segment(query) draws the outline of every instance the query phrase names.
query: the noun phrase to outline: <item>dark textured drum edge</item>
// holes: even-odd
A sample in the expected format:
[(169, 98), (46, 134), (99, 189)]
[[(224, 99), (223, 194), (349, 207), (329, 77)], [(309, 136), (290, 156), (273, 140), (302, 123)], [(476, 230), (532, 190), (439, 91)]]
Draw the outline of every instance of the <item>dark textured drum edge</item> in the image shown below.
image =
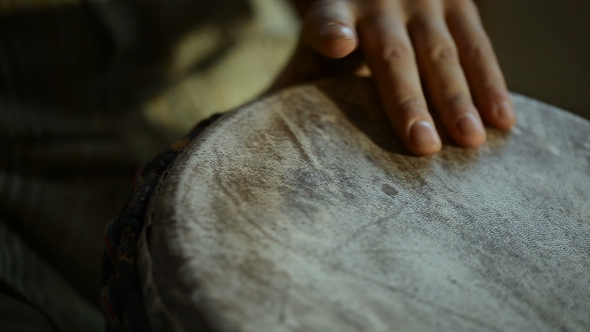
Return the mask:
[[(214, 132), (216, 128), (233, 119), (242, 109), (246, 109), (261, 101), (253, 101), (236, 109), (223, 114), (220, 118), (210, 124), (191, 140), (185, 148), (179, 152), (175, 159), (167, 168), (158, 182), (150, 199), (147, 211), (152, 211), (145, 214), (144, 225), (137, 244), (138, 250), (138, 269), (141, 276), (141, 280), (144, 303), (148, 313), (148, 317), (152, 331), (215, 331), (219, 329), (212, 325), (214, 313), (202, 311), (183, 310), (182, 303), (174, 303), (174, 310), (170, 310), (166, 300), (167, 296), (165, 288), (161, 290), (156, 285), (156, 276), (153, 269), (152, 254), (150, 250), (151, 236), (151, 228), (155, 209), (173, 217), (174, 211), (168, 210), (166, 206), (159, 207), (158, 202), (160, 195), (165, 195), (170, 193), (162, 193), (162, 188), (168, 177), (169, 172), (175, 168), (177, 161), (186, 158), (185, 154), (190, 153), (189, 146), (198, 145), (207, 141), (209, 133)], [(178, 314), (192, 317), (190, 329), (186, 329), (177, 318)], [(191, 289), (187, 289), (186, 294), (190, 293)]]
[[(231, 225), (245, 221), (223, 208), (207, 205), (216, 211), (189, 210), (194, 202), (183, 201), (184, 190), (208, 190), (194, 185), (211, 173), (211, 159), (195, 159), (199, 153), (230, 161), (240, 170), (225, 169), (225, 175), (239, 175), (250, 162), (265, 166), (254, 159), (245, 159), (259, 137), (262, 149), (273, 141), (258, 135), (267, 134), (280, 141), (275, 148), (290, 149), (301, 157), (301, 168), (285, 165), (296, 171), (284, 179), (288, 185), (301, 185), (302, 193), (319, 201), (314, 203), (289, 193), (291, 200), (283, 201), (271, 215), (310, 213), (321, 215), (325, 211), (310, 209), (312, 205), (328, 210), (333, 202), (323, 196), (327, 186), (342, 184), (349, 186), (332, 192), (343, 204), (331, 214), (350, 209), (356, 202), (371, 196), (359, 209), (359, 216), (381, 215), (379, 210), (365, 209), (373, 203), (382, 209), (398, 204), (398, 211), (368, 224), (351, 223), (328, 229), (334, 238), (344, 234), (345, 241), (332, 248), (314, 241), (314, 246), (289, 244), (292, 234), (308, 234), (315, 224), (290, 226), (293, 232), (280, 232), (258, 212), (231, 207), (270, 227), (262, 238), (246, 224), (238, 227), (256, 241), (290, 257), (290, 251), (306, 259), (294, 259), (291, 264), (331, 275), (353, 293), (364, 281), (408, 306), (395, 309), (402, 313), (413, 307), (416, 313), (396, 322), (398, 328), (425, 327), (424, 322), (412, 318), (426, 319), (434, 330), (506, 329), (565, 330), (587, 330), (590, 326), (587, 315), (588, 310), (590, 263), (590, 206), (590, 147), (588, 122), (551, 106), (513, 94), (520, 122), (510, 134), (488, 130), (489, 142), (478, 150), (468, 150), (446, 145), (438, 156), (431, 158), (411, 157), (395, 137), (379, 106), (372, 84), (365, 80), (339, 80), (292, 88), (234, 111), (188, 146), (152, 199), (148, 221), (159, 232), (143, 232), (139, 246), (146, 305), (154, 330), (196, 331), (307, 330), (392, 330), (386, 310), (397, 305), (363, 306), (359, 312), (329, 307), (337, 302), (315, 297), (331, 287), (304, 274), (299, 277), (318, 282), (293, 287), (299, 308), (314, 304), (305, 317), (314, 318), (313, 310), (327, 314), (324, 329), (284, 312), (278, 314), (276, 325), (256, 324), (243, 317), (239, 324), (225, 313), (214, 309), (219, 306), (211, 297), (216, 280), (192, 278), (213, 263), (204, 256), (193, 262), (182, 261), (191, 253), (182, 253), (180, 234), (194, 246), (203, 245), (183, 223), (182, 209), (206, 214), (217, 213), (220, 218), (207, 235), (217, 244), (236, 229), (218, 230), (234, 218)], [(413, 288), (402, 279), (386, 280), (391, 276), (372, 269), (391, 262), (384, 259), (388, 252), (368, 256), (357, 262), (370, 276), (349, 269), (359, 248), (374, 250), (380, 244), (386, 248), (391, 237), (410, 249), (414, 244), (407, 239), (429, 244), (440, 251), (426, 260), (444, 277), (462, 270), (474, 279), (432, 279), (420, 253), (409, 253), (410, 259), (394, 257), (397, 265), (419, 273)], [(340, 158), (339, 151), (351, 152), (349, 158), (366, 158), (380, 180), (376, 192), (355, 184), (354, 180), (372, 172), (359, 171), (347, 158), (331, 163), (315, 144), (331, 145), (332, 158)], [(288, 265), (264, 272), (275, 277), (241, 275), (244, 285), (255, 287), (261, 277), (273, 287), (287, 280), (298, 283)], [(252, 193), (226, 181), (227, 188), (212, 185), (223, 192), (210, 195), (229, 198), (233, 193), (261, 209)], [(466, 287), (471, 290), (466, 294), (480, 294), (482, 303), (471, 303), (460, 296), (456, 305), (446, 307), (442, 290), (460, 293)], [(482, 305), (488, 306), (490, 315), (512, 310), (512, 316), (503, 315), (492, 321), (460, 311), (461, 306), (474, 308)], [(247, 149), (240, 154), (233, 148), (223, 151), (221, 144), (229, 139)], [(232, 268), (233, 263), (221, 252), (215, 266)], [(385, 299), (370, 286), (364, 293), (378, 302)], [(275, 170), (269, 169), (259, 181), (269, 184)], [(265, 256), (264, 260), (252, 263), (255, 271), (266, 271), (260, 263), (273, 258)], [(271, 234), (284, 241), (278, 248), (267, 236)], [(482, 224), (479, 219), (488, 216), (496, 213), (495, 221)], [(320, 188), (313, 178), (319, 175), (328, 181)], [(299, 136), (303, 132), (316, 136), (309, 143)], [(468, 173), (472, 172), (493, 182), (479, 182)], [(444, 313), (446, 322), (440, 321), (428, 312)], [(541, 305), (539, 296), (548, 296), (555, 301)], [(317, 112), (306, 112), (305, 107), (322, 105)], [(258, 184), (243, 177), (235, 177), (246, 185)], [(502, 270), (511, 266), (523, 269), (518, 273)], [(494, 178), (495, 174), (511, 174), (511, 179)], [(539, 263), (527, 261), (528, 254), (540, 259)], [(444, 198), (431, 194), (437, 190), (446, 192)], [(361, 239), (372, 235), (369, 248)], [(473, 266), (450, 266), (471, 261)], [(273, 293), (259, 302), (273, 301)], [(448, 265), (432, 258), (450, 259)], [(266, 125), (272, 125), (267, 132), (258, 130)], [(442, 283), (424, 294), (425, 286), (433, 287)], [(487, 187), (498, 196), (488, 196)], [(234, 309), (240, 305), (224, 301)], [(257, 312), (251, 305), (242, 309)], [(485, 203), (498, 198), (494, 206)], [(520, 188), (528, 188), (531, 192), (519, 192)], [(333, 221), (327, 214), (326, 226)], [(412, 220), (408, 225), (399, 217)], [(488, 280), (484, 285), (472, 282)], [(452, 182), (439, 181), (443, 176)], [(217, 205), (227, 201), (216, 199)]]
[(144, 165), (135, 175), (133, 192), (128, 203), (117, 217), (110, 221), (106, 228), (104, 237), (105, 249), (103, 257), (102, 286), (100, 302), (100, 307), (106, 319), (106, 331), (132, 331), (145, 332), (151, 329), (146, 315), (137, 264), (138, 256), (138, 239), (144, 228), (144, 218), (150, 198), (161, 176), (175, 159), (178, 153), (184, 148), (207, 127), (222, 115), (216, 114), (198, 124), (190, 133), (166, 150)]

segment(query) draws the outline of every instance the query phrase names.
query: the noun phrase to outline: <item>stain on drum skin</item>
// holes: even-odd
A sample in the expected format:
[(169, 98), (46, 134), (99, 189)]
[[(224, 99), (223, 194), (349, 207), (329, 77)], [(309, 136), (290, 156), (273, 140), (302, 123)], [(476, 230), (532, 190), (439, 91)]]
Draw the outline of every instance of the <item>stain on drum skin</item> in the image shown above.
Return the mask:
[(560, 329), (573, 331), (590, 330), (590, 147), (586, 146), (590, 122), (520, 95), (512, 95), (520, 122), (511, 134), (488, 128), (488, 142), (478, 150), (467, 150), (446, 144), (439, 154), (428, 159), (411, 156), (396, 137), (380, 105), (371, 81), (363, 79), (341, 79), (292, 88), (237, 109), (217, 122), (183, 152), (152, 199), (150, 217), (146, 222), (153, 230), (140, 241), (140, 269), (147, 308), (153, 325), (180, 331), (318, 331), (525, 330), (546, 331)]

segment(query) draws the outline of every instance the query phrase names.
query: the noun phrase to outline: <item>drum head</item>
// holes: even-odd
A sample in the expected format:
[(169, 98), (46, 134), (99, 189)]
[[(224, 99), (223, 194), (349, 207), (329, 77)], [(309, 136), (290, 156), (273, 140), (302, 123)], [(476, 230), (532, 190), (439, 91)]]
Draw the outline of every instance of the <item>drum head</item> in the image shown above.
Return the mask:
[(293, 88), (245, 106), (226, 115), (189, 146), (173, 166), (154, 195), (140, 248), (140, 265), (146, 305), (154, 330), (269, 331), (334, 331), (583, 330), (590, 328), (590, 124), (578, 117), (521, 96), (513, 95), (519, 123), (509, 134), (488, 128), (488, 143), (474, 151), (446, 144), (440, 153), (430, 158), (412, 156), (402, 147), (380, 105), (372, 82), (362, 79), (346, 79)]

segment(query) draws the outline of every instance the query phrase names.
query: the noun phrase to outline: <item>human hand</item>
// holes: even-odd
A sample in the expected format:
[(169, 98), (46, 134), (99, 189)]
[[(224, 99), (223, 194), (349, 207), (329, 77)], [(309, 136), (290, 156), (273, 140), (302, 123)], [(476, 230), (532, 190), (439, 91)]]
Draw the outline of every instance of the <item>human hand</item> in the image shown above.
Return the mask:
[(440, 119), (444, 128), (456, 143), (465, 147), (477, 147), (485, 142), (486, 135), (482, 122), (500, 129), (509, 129), (516, 123), (515, 114), (505, 82), (489, 40), (484, 30), (475, 4), (470, 0), (291, 0), (305, 12), (301, 42), (294, 56), (275, 84), (274, 88), (326, 76), (372, 73), (383, 105), (397, 134), (403, 141), (410, 151), (418, 155), (429, 155), (438, 152), (441, 147), (441, 141), (428, 108), (427, 97)]

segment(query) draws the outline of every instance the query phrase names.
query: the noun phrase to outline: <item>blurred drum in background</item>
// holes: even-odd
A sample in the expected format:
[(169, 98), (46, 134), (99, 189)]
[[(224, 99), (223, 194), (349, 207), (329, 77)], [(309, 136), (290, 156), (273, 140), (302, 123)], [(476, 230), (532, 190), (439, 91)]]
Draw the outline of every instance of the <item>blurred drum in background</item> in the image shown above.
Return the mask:
[(138, 246), (139, 280), (149, 326), (155, 331), (378, 331), (407, 330), (590, 330), (590, 122), (518, 94), (513, 96), (519, 122), (511, 133), (488, 129), (488, 142), (477, 151), (447, 145), (433, 158), (412, 157), (396, 137), (368, 79), (342, 79), (293, 88), (254, 102), (227, 114), (190, 143), (173, 163), (152, 195)]

